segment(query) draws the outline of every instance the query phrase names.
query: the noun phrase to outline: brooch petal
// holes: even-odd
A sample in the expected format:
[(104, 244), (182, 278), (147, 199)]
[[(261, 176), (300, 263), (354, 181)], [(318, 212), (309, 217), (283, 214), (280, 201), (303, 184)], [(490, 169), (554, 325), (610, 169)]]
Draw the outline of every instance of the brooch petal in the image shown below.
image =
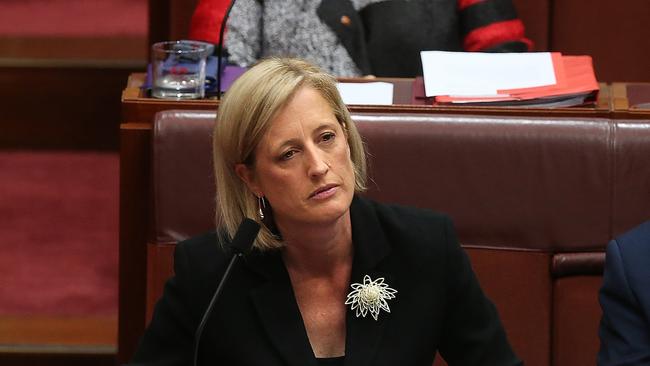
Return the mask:
[(347, 296), (345, 303), (347, 305), (351, 305), (351, 310), (356, 310), (355, 314), (358, 318), (360, 316), (364, 317), (369, 313), (376, 321), (378, 318), (379, 311), (383, 310), (390, 314), (390, 309), (387, 300), (394, 299), (397, 291), (386, 284), (383, 277), (373, 280), (367, 275), (365, 275), (362, 284), (358, 283), (351, 284), (352, 291)]

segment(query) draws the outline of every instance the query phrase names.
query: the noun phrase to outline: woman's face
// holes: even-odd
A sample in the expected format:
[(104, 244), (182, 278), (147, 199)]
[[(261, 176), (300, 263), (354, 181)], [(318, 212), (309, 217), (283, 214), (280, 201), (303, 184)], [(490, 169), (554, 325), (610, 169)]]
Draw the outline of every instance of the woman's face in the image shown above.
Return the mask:
[(255, 150), (255, 162), (252, 170), (241, 163), (236, 168), (237, 172), (254, 194), (265, 196), (272, 207), (274, 218), (279, 228), (298, 224), (331, 223), (342, 217), (349, 209), (354, 192), (354, 172), (346, 136), (329, 105), (319, 92), (309, 87), (302, 87), (297, 91), (292, 99), (275, 117), (271, 122), (268, 130)]

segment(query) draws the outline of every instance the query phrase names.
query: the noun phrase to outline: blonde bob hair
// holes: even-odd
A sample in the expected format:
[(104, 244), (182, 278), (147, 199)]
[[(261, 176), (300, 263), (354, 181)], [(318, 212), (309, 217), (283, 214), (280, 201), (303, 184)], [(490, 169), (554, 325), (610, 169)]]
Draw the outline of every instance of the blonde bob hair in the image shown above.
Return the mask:
[[(238, 176), (235, 171), (235, 166), (242, 163), (254, 169), (256, 149), (274, 117), (292, 98), (298, 89), (305, 86), (315, 89), (328, 103), (346, 135), (355, 176), (355, 192), (365, 191), (366, 181), (366, 159), (362, 140), (338, 91), (335, 79), (315, 66), (301, 60), (289, 58), (269, 58), (258, 63), (238, 78), (228, 90), (219, 107), (217, 120), (213, 134), (213, 157), (216, 187), (216, 224), (232, 238), (244, 217), (252, 218), (260, 222), (258, 215), (258, 199)], [(253, 246), (260, 250), (279, 248), (283, 246), (281, 239), (262, 224), (262, 228)]]

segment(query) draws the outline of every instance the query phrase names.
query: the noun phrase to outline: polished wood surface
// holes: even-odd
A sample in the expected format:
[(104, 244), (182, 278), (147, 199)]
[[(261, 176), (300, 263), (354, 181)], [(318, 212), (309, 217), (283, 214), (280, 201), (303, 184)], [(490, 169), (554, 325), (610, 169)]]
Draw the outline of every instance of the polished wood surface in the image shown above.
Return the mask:
[(611, 107), (612, 113), (615, 118), (637, 119), (645, 119), (650, 118), (650, 83), (627, 83), (617, 82), (611, 84), (610, 88), (611, 92)]
[(116, 357), (117, 321), (117, 315), (95, 316), (58, 316), (36, 315), (2, 315), (0, 319), (0, 365), (15, 366), (79, 366), (83, 365), (104, 366), (114, 366)]
[[(394, 113), (428, 113), (451, 114), (469, 114), (515, 116), (549, 116), (582, 117), (610, 117), (611, 111), (611, 101), (609, 85), (602, 84), (598, 99), (595, 106), (562, 108), (531, 108), (484, 106), (452, 106), (413, 104), (413, 79), (393, 78), (381, 78), (376, 80), (358, 79), (340, 79), (344, 81), (366, 82), (371, 81), (384, 81), (393, 83), (395, 88), (394, 104), (390, 106), (356, 105), (350, 105), (350, 111), (360, 113), (366, 112), (377, 113), (389, 112)], [(146, 96), (142, 88), (145, 78), (145, 73), (133, 73), (129, 78), (122, 95), (123, 116), (129, 118), (123, 122), (129, 121), (138, 122), (151, 122), (156, 112), (164, 110), (176, 109), (214, 110), (217, 108), (219, 101), (215, 98), (196, 100), (171, 100), (151, 98)]]
[(117, 335), (117, 316), (55, 316), (33, 315), (13, 315), (11, 316), (0, 316), (0, 348), (3, 352), (20, 351), (24, 349), (57, 350), (75, 350), (80, 351), (92, 349), (110, 354), (115, 352), (115, 347)]

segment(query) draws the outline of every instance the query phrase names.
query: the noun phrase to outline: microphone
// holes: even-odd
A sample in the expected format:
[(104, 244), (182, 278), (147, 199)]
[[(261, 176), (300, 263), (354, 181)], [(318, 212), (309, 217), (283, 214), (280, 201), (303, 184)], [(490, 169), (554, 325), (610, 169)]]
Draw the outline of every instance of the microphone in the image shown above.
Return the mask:
[(220, 27), (218, 43), (217, 66), (216, 84), (217, 92), (217, 99), (220, 100), (221, 98), (221, 86), (222, 74), (221, 65), (223, 54), (224, 39), (223, 38), (226, 24), (236, 0), (232, 0), (230, 3), (222, 20)]
[(260, 229), (260, 225), (255, 221), (246, 217), (240, 225), (233, 239), (229, 245), (233, 252), (233, 255), (207, 307), (200, 322), (195, 335), (195, 345), (194, 350), (193, 365), (197, 366), (199, 345), (201, 336), (208, 319), (222, 291), (224, 285), (227, 281), (235, 264), (243, 255), (248, 253)]

